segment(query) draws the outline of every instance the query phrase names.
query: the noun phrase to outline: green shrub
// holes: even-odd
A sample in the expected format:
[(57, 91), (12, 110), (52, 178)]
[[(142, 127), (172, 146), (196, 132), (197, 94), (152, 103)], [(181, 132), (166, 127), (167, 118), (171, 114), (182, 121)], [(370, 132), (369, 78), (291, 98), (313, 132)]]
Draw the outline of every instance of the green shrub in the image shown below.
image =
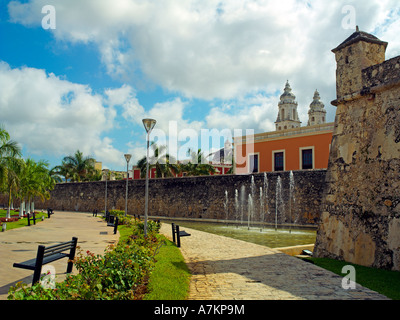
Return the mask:
[(119, 300), (132, 299), (141, 299), (146, 290), (149, 275), (154, 266), (155, 262), (154, 258), (160, 245), (160, 241), (157, 240), (155, 222), (150, 222), (148, 236), (144, 238), (142, 223), (133, 221), (132, 224), (132, 234), (124, 240), (119, 242), (116, 246), (111, 246), (106, 249), (104, 255), (96, 255), (88, 251), (84, 253), (79, 249), (77, 255), (74, 261), (74, 265), (79, 273), (76, 275), (69, 275), (65, 281), (56, 283), (54, 289), (45, 289), (41, 284), (36, 284), (30, 288), (25, 284), (19, 283), (14, 287), (10, 287), (8, 299), (23, 300), (92, 300), (115, 299)]

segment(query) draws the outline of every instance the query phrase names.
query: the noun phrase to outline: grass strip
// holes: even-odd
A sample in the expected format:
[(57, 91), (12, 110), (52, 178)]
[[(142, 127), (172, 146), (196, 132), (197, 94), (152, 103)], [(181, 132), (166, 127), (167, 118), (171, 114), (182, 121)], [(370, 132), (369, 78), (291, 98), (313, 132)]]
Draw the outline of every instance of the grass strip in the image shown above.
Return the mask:
[[(189, 289), (190, 277), (191, 275), (189, 270), (179, 249), (176, 245), (164, 236), (160, 234), (157, 236), (160, 241), (165, 243), (159, 250), (159, 251), (155, 257), (156, 261), (155, 266), (150, 275), (147, 289), (148, 293), (144, 296), (143, 300), (183, 300), (187, 298)], [(120, 234), (120, 241), (123, 241), (132, 234), (132, 230), (128, 225), (119, 225), (118, 230)]]
[(400, 300), (400, 271), (395, 271), (380, 269), (358, 265), (343, 261), (325, 258), (316, 258), (313, 257), (304, 259), (312, 261), (316, 265), (333, 272), (341, 276), (345, 276), (341, 269), (346, 265), (354, 266), (356, 273), (356, 277), (355, 281), (359, 284), (372, 290), (382, 294), (393, 300)]
[(155, 267), (151, 273), (148, 285), (148, 293), (145, 295), (144, 300), (183, 300), (187, 298), (189, 290), (190, 277), (191, 275), (180, 251), (175, 244), (160, 234), (159, 236), (165, 240), (165, 245), (162, 246), (156, 256), (156, 262)]
[[(17, 221), (8, 222), (4, 222), (2, 223), (6, 223), (6, 231), (9, 230), (18, 228), (22, 227), (26, 227), (28, 223), (27, 218), (22, 218)], [(47, 213), (41, 212), (36, 212), (35, 216), (36, 220), (36, 224), (42, 221), (42, 217), (43, 215), (46, 220), (47, 218)], [(6, 214), (7, 210), (0, 210), (0, 218), (6, 217)], [(16, 211), (11, 211), (12, 216), (13, 215), (17, 215), (19, 211), (15, 212)], [(33, 220), (31, 220), (31, 226), (33, 226)], [(0, 225), (2, 224), (1, 222)]]

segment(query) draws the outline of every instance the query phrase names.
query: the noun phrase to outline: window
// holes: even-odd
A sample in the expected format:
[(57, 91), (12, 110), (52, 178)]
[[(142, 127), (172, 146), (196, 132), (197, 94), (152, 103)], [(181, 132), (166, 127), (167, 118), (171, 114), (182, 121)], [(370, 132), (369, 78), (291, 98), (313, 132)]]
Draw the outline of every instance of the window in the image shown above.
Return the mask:
[(313, 150), (311, 149), (304, 149), (301, 151), (302, 163), (302, 169), (313, 169)]
[(250, 173), (255, 173), (259, 172), (258, 163), (258, 154), (254, 154), (249, 156), (250, 168)]
[(275, 152), (274, 155), (274, 171), (283, 171), (284, 169), (284, 152)]
[(285, 118), (285, 111), (283, 108), (281, 111), (281, 116), (282, 120), (281, 118), (282, 122)]

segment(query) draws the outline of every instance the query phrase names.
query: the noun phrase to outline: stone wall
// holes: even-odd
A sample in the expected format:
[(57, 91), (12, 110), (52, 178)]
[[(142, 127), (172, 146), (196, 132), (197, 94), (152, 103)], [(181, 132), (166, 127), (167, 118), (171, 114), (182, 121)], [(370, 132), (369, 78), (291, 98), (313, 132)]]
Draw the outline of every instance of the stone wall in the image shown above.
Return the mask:
[[(293, 208), (290, 216), (289, 193), (289, 172), (269, 173), (265, 177), (263, 173), (251, 175), (229, 175), (175, 178), (155, 179), (149, 179), (149, 215), (156, 216), (220, 219), (226, 219), (225, 204), (227, 191), (228, 196), (227, 207), (228, 219), (233, 220), (240, 219), (241, 207), (244, 211), (243, 219), (247, 222), (248, 194), (251, 193), (252, 175), (254, 180), (254, 212), (252, 220), (259, 221), (261, 216), (260, 207), (260, 187), (264, 187), (268, 180), (268, 198), (265, 202), (264, 221), (274, 221), (275, 215), (276, 182), (279, 175), (282, 180), (282, 196), (284, 207), (279, 207), (279, 223), (286, 223), (290, 221), (300, 224), (314, 224), (318, 219), (326, 170), (293, 171), (295, 187)], [(69, 183), (57, 184), (55, 188), (51, 193), (51, 199), (43, 203), (36, 199), (35, 205), (36, 209), (50, 207), (55, 210), (76, 211), (93, 211), (93, 209), (104, 210), (105, 188), (105, 181), (93, 182)], [(128, 188), (128, 213), (144, 215), (144, 208), (145, 180), (130, 180)], [(107, 209), (125, 209), (125, 195), (126, 181), (107, 181)], [(244, 197), (243, 206), (236, 209), (235, 202), (236, 189), (238, 194), (238, 200)], [(241, 197), (242, 189), (244, 196)]]
[[(358, 59), (366, 62), (364, 55), (368, 57), (379, 51), (379, 60), (385, 48), (384, 42), (378, 51), (376, 42), (369, 46), (368, 38), (359, 40), (364, 44), (354, 43), (344, 47), (336, 53), (339, 71), (347, 68), (346, 72), (338, 73), (339, 81), (338, 99), (333, 102), (337, 107), (332, 143), (326, 178), (326, 188), (324, 195), (321, 217), (314, 252), (315, 256), (339, 259), (363, 265), (396, 270), (400, 270), (400, 71), (400, 57), (360, 69), (360, 63), (351, 65), (345, 62)], [(344, 90), (340, 87), (340, 83), (353, 83), (352, 92), (341, 95)], [(360, 75), (361, 83), (355, 83), (349, 76)], [(341, 60), (337, 57), (345, 54), (352, 57)], [(365, 51), (356, 51), (352, 46), (357, 46)]]

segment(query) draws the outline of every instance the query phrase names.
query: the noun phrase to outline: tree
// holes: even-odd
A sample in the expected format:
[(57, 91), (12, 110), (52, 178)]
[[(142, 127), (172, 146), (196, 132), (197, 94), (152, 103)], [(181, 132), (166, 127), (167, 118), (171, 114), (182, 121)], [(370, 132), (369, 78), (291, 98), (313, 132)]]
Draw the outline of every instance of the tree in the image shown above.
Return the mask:
[(10, 140), (10, 135), (5, 129), (3, 125), (0, 125), (0, 189), (6, 191), (9, 195), (7, 214), (7, 218), (11, 217), (10, 216), (10, 209), (12, 198), (12, 193), (17, 190), (19, 181), (18, 176), (18, 172), (19, 158), (21, 155), (21, 149), (17, 142)]
[(8, 202), (6, 218), (11, 218), (11, 207), (13, 199), (13, 196), (17, 194), (19, 190), (20, 182), (20, 176), (21, 172), (24, 162), (22, 159), (14, 157), (7, 157), (5, 161), (7, 165), (7, 170), (5, 186), (5, 190), (8, 194)]
[(4, 184), (7, 174), (7, 161), (12, 158), (19, 158), (21, 155), (21, 149), (17, 142), (10, 140), (10, 135), (5, 129), (3, 125), (0, 125), (0, 187)]
[[(165, 145), (161, 146), (157, 146), (157, 144), (153, 142), (151, 145), (153, 151), (153, 155), (149, 156), (149, 170), (155, 167), (155, 175), (157, 178), (172, 177), (176, 176), (179, 172), (179, 167), (175, 164), (177, 160), (166, 152), (167, 148)], [(146, 156), (137, 162), (137, 166), (140, 168), (141, 174), (141, 178), (145, 178), (146, 174), (146, 165), (147, 161)]]
[(50, 191), (54, 188), (55, 182), (54, 178), (51, 177), (48, 168), (48, 163), (43, 160), (36, 162), (31, 159), (27, 159), (25, 162), (21, 171), (20, 184), (20, 190), (21, 204), (26, 198), (28, 202), (27, 209), (28, 213), (31, 209), (31, 202), (34, 197), (40, 197), (42, 201), (50, 198)]
[(181, 164), (181, 172), (185, 172), (186, 176), (190, 176), (209, 175), (216, 172), (215, 168), (211, 165), (210, 165), (201, 151), (199, 148), (196, 152), (191, 149), (188, 150), (191, 160), (186, 164)]
[(61, 166), (57, 166), (52, 169), (53, 173), (64, 177), (66, 182), (70, 179), (70, 181), (78, 181), (76, 182), (85, 181), (90, 181), (93, 176), (97, 177), (97, 173), (94, 167), (95, 159), (89, 156), (84, 157), (81, 151), (77, 150), (74, 155), (70, 155), (63, 158)]

